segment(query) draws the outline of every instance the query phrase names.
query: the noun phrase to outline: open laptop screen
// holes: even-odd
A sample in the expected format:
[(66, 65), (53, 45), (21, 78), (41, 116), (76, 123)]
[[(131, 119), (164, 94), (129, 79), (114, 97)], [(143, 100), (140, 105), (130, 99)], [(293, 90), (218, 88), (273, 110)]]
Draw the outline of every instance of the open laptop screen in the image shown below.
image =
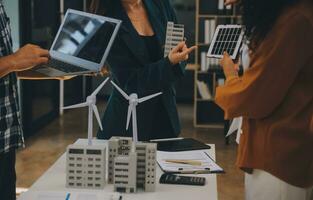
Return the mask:
[(100, 19), (96, 19), (94, 18), (73, 13), (69, 13), (65, 19), (64, 24), (56, 41), (52, 49), (55, 51), (65, 54), (73, 56), (96, 63), (100, 64), (106, 50), (108, 46), (117, 24)]

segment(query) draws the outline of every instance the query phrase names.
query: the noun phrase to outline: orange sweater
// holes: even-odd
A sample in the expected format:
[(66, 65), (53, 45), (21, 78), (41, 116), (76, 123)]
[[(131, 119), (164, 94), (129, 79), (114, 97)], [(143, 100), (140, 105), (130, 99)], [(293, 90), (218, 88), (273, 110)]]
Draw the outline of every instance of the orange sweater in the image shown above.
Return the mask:
[(240, 116), (244, 116), (243, 133), (240, 141), (237, 160), (237, 166), (249, 173), (254, 169), (260, 169), (268, 172), (290, 184), (301, 187), (308, 187), (313, 186), (313, 5), (312, 1), (305, 0), (286, 10), (280, 17), (269, 34), (252, 55), (250, 67), (242, 77), (232, 77), (227, 80), (224, 86), (217, 88), (216, 101), (219, 106), (224, 109), (226, 118), (230, 119)]

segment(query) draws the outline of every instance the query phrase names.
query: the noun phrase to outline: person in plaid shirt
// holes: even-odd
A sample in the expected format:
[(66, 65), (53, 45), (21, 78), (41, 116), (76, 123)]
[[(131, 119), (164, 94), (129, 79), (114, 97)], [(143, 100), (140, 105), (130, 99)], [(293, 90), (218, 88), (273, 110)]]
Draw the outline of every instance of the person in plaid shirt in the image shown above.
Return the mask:
[(9, 21), (4, 9), (2, 0), (0, 0), (0, 190), (1, 200), (12, 200), (16, 199), (15, 186), (16, 179), (15, 168), (15, 150), (24, 145), (23, 132), (22, 130), (20, 110), (18, 101), (17, 78), (17, 73), (31, 68), (34, 66), (47, 63), (49, 59), (49, 52), (34, 45), (27, 45), (18, 50), (17, 52), (13, 53), (12, 48), (12, 42)]

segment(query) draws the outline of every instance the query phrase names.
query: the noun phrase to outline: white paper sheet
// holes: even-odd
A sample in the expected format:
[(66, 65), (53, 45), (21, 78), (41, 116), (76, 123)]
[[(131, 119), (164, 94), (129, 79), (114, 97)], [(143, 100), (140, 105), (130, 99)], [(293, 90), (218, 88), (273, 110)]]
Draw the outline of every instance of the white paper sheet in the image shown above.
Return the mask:
[[(170, 152), (158, 151), (157, 154), (157, 161), (163, 171), (168, 172), (179, 172), (183, 173), (186, 172), (191, 172), (195, 173), (201, 171), (208, 170), (213, 173), (223, 172), (223, 169), (215, 163), (213, 159), (209, 157), (208, 150), (196, 150), (194, 151)], [(186, 164), (181, 164), (166, 162), (166, 160), (181, 160), (202, 162), (201, 166), (197, 166)]]
[(66, 198), (66, 193), (62, 194), (38, 194), (37, 198), (35, 199), (40, 200), (65, 200)]
[(118, 193), (110, 193), (92, 192), (69, 192), (49, 191), (27, 191), (29, 192), (22, 193), (18, 200), (65, 200), (68, 192), (69, 193), (70, 193), (70, 200), (119, 200), (120, 194)]
[(234, 118), (229, 129), (227, 134), (226, 137), (228, 137), (234, 133), (237, 132), (236, 141), (239, 145), (240, 137), (241, 133), (242, 135), (242, 127), (243, 117), (237, 117), (239, 118)]

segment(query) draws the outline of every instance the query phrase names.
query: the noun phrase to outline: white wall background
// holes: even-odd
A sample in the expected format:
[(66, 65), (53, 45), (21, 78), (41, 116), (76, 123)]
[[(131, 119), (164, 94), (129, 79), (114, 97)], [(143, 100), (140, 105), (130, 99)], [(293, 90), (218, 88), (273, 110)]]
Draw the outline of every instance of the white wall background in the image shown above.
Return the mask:
[(19, 48), (20, 44), (20, 40), (19, 33), (20, 32), (19, 27), (19, 0), (3, 0), (4, 5), (8, 16), (10, 18), (12, 34), (13, 42), (13, 47), (14, 51)]

